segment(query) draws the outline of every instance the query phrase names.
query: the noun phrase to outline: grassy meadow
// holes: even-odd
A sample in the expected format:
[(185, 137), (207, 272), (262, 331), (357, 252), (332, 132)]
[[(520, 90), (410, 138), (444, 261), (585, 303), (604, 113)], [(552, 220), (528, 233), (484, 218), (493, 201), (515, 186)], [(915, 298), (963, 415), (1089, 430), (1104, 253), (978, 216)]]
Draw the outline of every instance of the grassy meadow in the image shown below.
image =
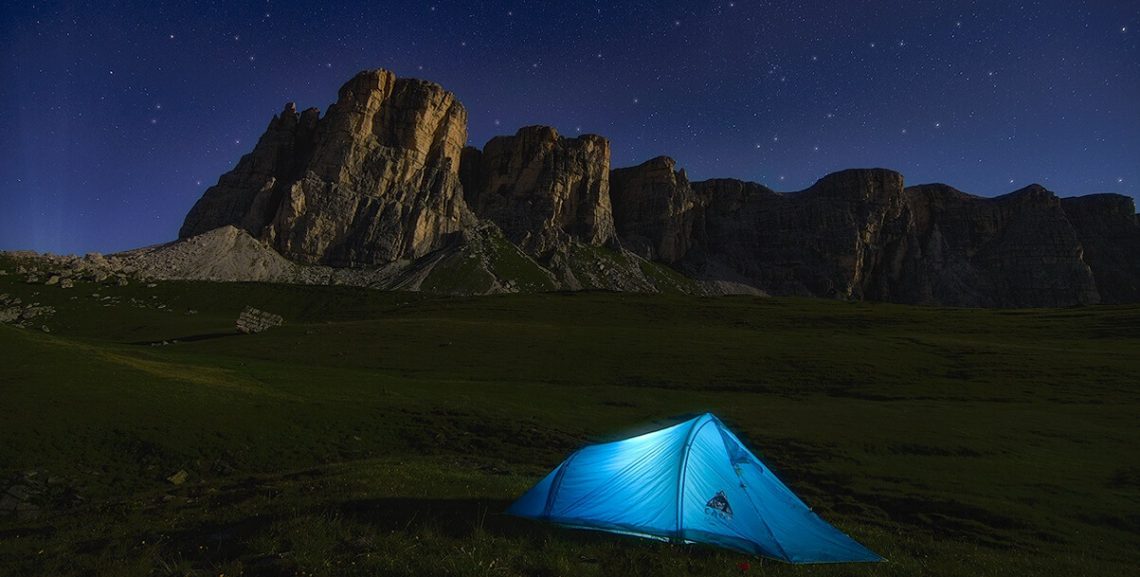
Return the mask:
[[(893, 576), (1124, 575), (1140, 564), (1140, 306), (1029, 310), (962, 310), (801, 299), (622, 294), (585, 292), (459, 298), (336, 287), (166, 282), (115, 287), (79, 282), (72, 288), (26, 284), (12, 261), (0, 261), (0, 293), (54, 307), (55, 313), (26, 329), (0, 324), (0, 494), (14, 487), (33, 508), (0, 517), (0, 575), (741, 575), (740, 562), (749, 560), (748, 575)], [(553, 527), (501, 515), (507, 505), (578, 446), (662, 427), (712, 410), (822, 517), (890, 560), (872, 565), (793, 566), (697, 545), (676, 545)], [(287, 324), (257, 335), (236, 334), (233, 319), (248, 304), (284, 316)]]

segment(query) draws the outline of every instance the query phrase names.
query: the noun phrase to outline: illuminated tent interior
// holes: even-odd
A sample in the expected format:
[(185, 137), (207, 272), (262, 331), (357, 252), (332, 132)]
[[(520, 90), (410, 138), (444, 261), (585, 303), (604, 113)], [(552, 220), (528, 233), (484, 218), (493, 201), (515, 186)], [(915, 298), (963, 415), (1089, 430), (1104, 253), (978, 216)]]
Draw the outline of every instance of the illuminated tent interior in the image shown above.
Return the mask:
[(704, 543), (792, 563), (872, 562), (885, 560), (821, 519), (794, 494), (710, 412), (688, 421), (632, 438), (582, 448), (571, 455), (510, 507), (507, 513), (571, 527), (619, 533), (681, 543)]

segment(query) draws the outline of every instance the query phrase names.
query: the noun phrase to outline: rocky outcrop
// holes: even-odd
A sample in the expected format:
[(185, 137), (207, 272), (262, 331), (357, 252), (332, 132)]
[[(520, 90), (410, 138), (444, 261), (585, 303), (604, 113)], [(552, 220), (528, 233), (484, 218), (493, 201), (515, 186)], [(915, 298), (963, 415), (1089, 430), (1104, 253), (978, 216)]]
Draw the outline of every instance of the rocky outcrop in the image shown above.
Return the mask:
[(600, 136), (586, 135), (575, 138), (563, 138), (551, 127), (532, 126), (520, 129), (514, 136), (502, 136), (491, 139), (481, 152), (470, 149), (464, 152), (463, 185), (467, 202), (478, 217), (487, 219), (498, 225), (510, 240), (532, 255), (545, 255), (574, 241), (593, 246), (605, 245), (614, 239), (615, 232), (609, 193), (610, 149), (608, 141)]
[[(902, 175), (886, 169), (858, 169), (829, 174), (804, 191), (781, 194), (760, 184), (726, 178), (692, 182), (667, 156), (611, 172), (609, 142), (600, 136), (561, 137), (552, 127), (534, 126), (491, 139), (482, 150), (466, 146), (466, 112), (454, 96), (437, 85), (376, 70), (361, 73), (345, 84), (323, 118), (316, 108), (299, 113), (291, 103), (273, 120), (255, 147), (193, 206), (181, 229), (179, 242), (136, 250), (85, 266), (108, 282), (127, 282), (127, 277), (335, 283), (468, 294), (530, 290), (597, 288), (634, 291), (749, 292), (961, 306), (1047, 306), (1140, 301), (1140, 229), (1132, 200), (1115, 194), (1061, 200), (1038, 185), (996, 198), (979, 198), (940, 184), (904, 188)], [(70, 286), (71, 279), (37, 270), (27, 281)]]
[(246, 306), (239, 315), (235, 322), (235, 326), (236, 330), (244, 334), (253, 334), (263, 332), (271, 328), (284, 324), (284, 318), (279, 315), (258, 309), (251, 306)]
[(772, 294), (824, 296), (921, 304), (992, 307), (1056, 306), (1098, 303), (1101, 297), (1077, 233), (1055, 194), (1035, 185), (995, 199), (971, 196), (941, 184), (904, 188), (902, 176), (889, 170), (847, 170), (825, 177), (804, 192), (781, 194), (756, 184), (724, 179), (694, 183), (699, 209), (693, 249), (682, 265), (700, 278), (742, 280)]
[(883, 233), (894, 228), (904, 207), (901, 175), (887, 169), (846, 170), (827, 176), (808, 189), (797, 193), (778, 193), (758, 184), (729, 179), (718, 179), (693, 183), (693, 188), (704, 207), (696, 219), (694, 245), (683, 267), (701, 278), (714, 278), (730, 271), (744, 280), (771, 294), (831, 296), (860, 299), (881, 257), (879, 246)]
[(1101, 301), (1107, 303), (1130, 303), (1140, 302), (1140, 224), (1133, 199), (1117, 194), (1096, 194), (1086, 196), (1061, 199), (1061, 205), (1067, 218), (1072, 225), (1083, 248), (1083, 259), (1091, 269)]
[(908, 303), (998, 307), (1031, 306), (1056, 306), (1097, 303), (1100, 299), (1090, 267), (1084, 262), (1082, 246), (1057, 197), (1037, 184), (1000, 197), (982, 199), (940, 184), (907, 188), (906, 192), (907, 210), (904, 233), (885, 240), (883, 266), (878, 272), (876, 281), (868, 290), (868, 298)]
[(691, 247), (693, 240), (693, 225), (704, 204), (696, 195), (683, 170), (675, 170), (675, 160), (661, 156), (634, 167), (613, 170), (610, 174), (610, 193), (615, 225), (623, 247), (647, 259), (671, 263), (681, 260)]
[(461, 228), (466, 209), (458, 179), (460, 153), (466, 139), (466, 111), (453, 95), (434, 83), (411, 79), (398, 79), (390, 71), (376, 70), (359, 73), (339, 90), (338, 100), (321, 119), (313, 108), (299, 115), (291, 105), (273, 121), (255, 148), (199, 200), (186, 219), (179, 236), (187, 238), (224, 225), (233, 225), (267, 241), (286, 257), (299, 262), (347, 266), (372, 265), (419, 257), (445, 245)]
[[(1100, 302), (1103, 293), (1111, 301), (1134, 298), (1137, 252), (1126, 249), (1137, 238), (1133, 207), (1108, 198), (1066, 201), (1078, 218), (1071, 223), (1060, 200), (1052, 193), (1036, 185), (993, 199), (972, 196), (939, 184), (904, 189), (902, 175), (882, 169), (848, 170), (826, 176), (807, 190), (781, 194), (761, 185), (726, 178), (690, 183), (669, 158), (660, 157), (633, 168), (615, 170), (611, 177), (615, 219), (622, 245), (649, 258), (671, 263), (701, 280), (745, 283), (772, 294), (821, 296), (960, 306), (1059, 306)], [(1113, 290), (1101, 291), (1093, 275), (1101, 268)]]
[(187, 238), (227, 225), (237, 226), (258, 235), (274, 217), (282, 196), (303, 173), (313, 145), (320, 112), (313, 107), (298, 115), (294, 103), (287, 103), (282, 113), (274, 117), (251, 153), (243, 156), (234, 169), (220, 177), (217, 184), (209, 188), (188, 213), (179, 232), (179, 238)]

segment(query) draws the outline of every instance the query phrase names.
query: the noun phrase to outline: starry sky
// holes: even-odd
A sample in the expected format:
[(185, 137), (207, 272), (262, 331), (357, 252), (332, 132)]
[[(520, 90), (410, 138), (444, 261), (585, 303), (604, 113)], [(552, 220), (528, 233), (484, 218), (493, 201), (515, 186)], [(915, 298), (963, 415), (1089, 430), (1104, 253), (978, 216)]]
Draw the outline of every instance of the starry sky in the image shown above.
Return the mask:
[(0, 249), (30, 249), (63, 253), (108, 252), (172, 240), (191, 204), (247, 151), (286, 101), (327, 109), (341, 84), (361, 69), (379, 68), (436, 81), (457, 94), (469, 112), (469, 143), (475, 145), (528, 124), (550, 124), (566, 135), (595, 132), (611, 139), (614, 167), (632, 165), (662, 154), (675, 157), (691, 178), (737, 177), (789, 191), (805, 188), (831, 170), (876, 166), (900, 170), (908, 183), (945, 182), (971, 193), (992, 197), (1037, 182), (1063, 196), (1101, 192), (1140, 194), (1140, 1), (930, 1), (925, 0), (550, 2), (187, 2), (2, 2), (0, 6), (0, 103), (5, 127), (0, 132)]

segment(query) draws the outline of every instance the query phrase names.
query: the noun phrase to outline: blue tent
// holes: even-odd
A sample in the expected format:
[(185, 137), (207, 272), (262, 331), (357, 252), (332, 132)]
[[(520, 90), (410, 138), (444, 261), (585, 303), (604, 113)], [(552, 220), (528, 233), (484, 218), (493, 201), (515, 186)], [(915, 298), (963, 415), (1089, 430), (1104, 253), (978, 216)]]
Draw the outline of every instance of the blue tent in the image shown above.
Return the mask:
[(822, 520), (795, 495), (710, 412), (674, 426), (616, 442), (587, 446), (575, 452), (510, 507), (508, 514), (552, 522), (566, 526), (606, 531), (676, 542), (711, 544), (792, 563), (871, 562), (884, 559)]

